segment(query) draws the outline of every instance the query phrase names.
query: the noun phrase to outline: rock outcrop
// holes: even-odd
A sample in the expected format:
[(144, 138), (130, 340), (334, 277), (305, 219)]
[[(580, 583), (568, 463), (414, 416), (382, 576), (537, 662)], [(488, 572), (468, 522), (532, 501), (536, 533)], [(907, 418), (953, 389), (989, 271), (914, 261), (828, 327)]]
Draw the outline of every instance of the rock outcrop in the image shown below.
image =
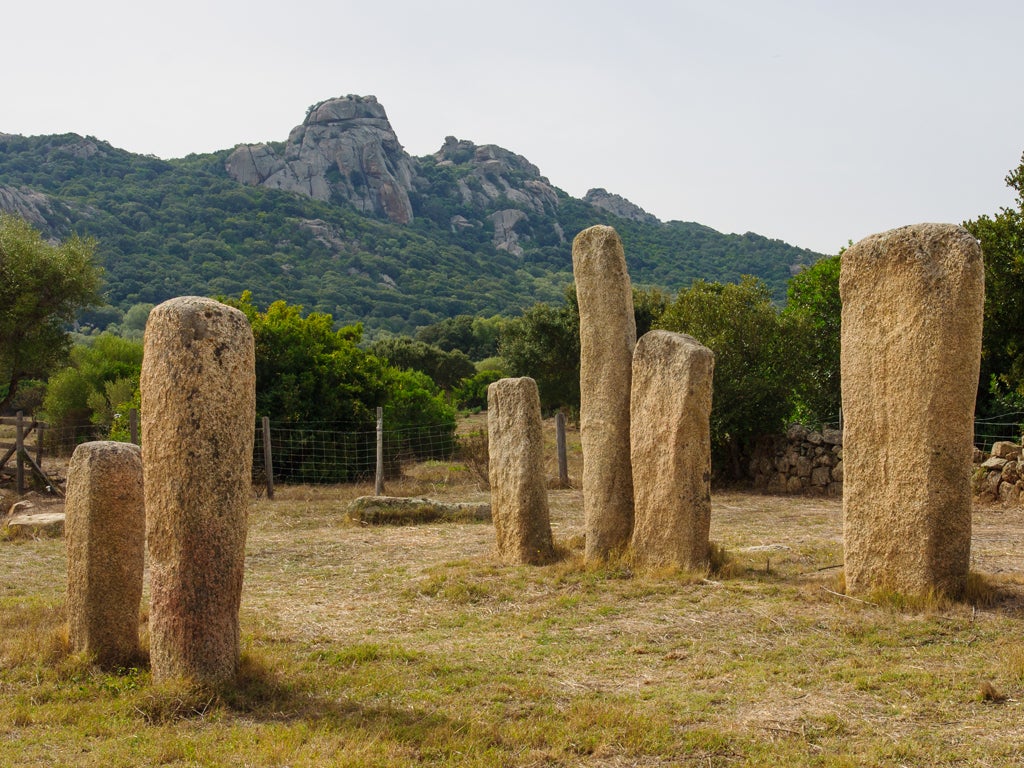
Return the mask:
[(347, 202), (361, 213), (381, 215), (393, 222), (407, 224), (413, 220), (413, 210), (409, 195), (417, 177), (415, 162), (402, 148), (381, 104), (372, 96), (350, 96), (325, 101), (312, 107), (301, 125), (292, 130), (282, 154), (269, 144), (241, 145), (227, 158), (226, 169), (229, 175), (241, 183), (291, 191), (324, 201), (335, 199)]
[(504, 200), (521, 210), (542, 215), (552, 214), (558, 207), (558, 198), (555, 189), (533, 164), (524, 157), (495, 145), (477, 145), (472, 142), (448, 136), (440, 150), (432, 156), (438, 167), (460, 167), (465, 170), (456, 183), (463, 202), (469, 206), (482, 209), (491, 208), (500, 200)]
[(0, 211), (17, 215), (23, 218), (38, 229), (47, 232), (57, 229), (62, 233), (71, 229), (66, 212), (66, 207), (45, 194), (28, 188), (17, 188), (0, 183)]
[[(475, 226), (468, 214), (476, 214), (484, 217), (476, 220), (478, 225), (483, 223), (483, 218), (489, 219), (494, 229), (493, 244), (498, 249), (521, 257), (520, 233), (530, 231), (532, 215), (535, 221), (552, 217), (557, 213), (559, 203), (557, 191), (532, 163), (522, 156), (495, 145), (482, 145), (448, 136), (440, 150), (426, 160), (438, 168), (450, 168), (457, 172), (453, 190), (462, 213), (452, 218), (451, 225), (454, 230)], [(564, 232), (557, 226), (552, 233), (560, 242), (564, 242)], [(444, 193), (439, 189), (432, 189), (433, 194)]]
[(656, 224), (661, 222), (658, 218), (622, 196), (608, 192), (602, 188), (595, 188), (589, 190), (582, 200), (617, 217), (635, 221)]

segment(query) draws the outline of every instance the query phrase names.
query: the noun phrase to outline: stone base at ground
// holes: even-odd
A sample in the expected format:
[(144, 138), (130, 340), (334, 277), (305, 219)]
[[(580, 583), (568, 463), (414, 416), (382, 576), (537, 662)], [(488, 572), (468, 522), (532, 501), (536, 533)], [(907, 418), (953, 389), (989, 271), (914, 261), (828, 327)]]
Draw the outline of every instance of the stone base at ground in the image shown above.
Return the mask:
[(354, 522), (366, 525), (411, 525), (438, 522), (462, 523), (469, 522), (487, 522), (491, 520), (491, 507), (488, 503), (445, 502), (419, 497), (364, 496), (356, 499), (350, 503), (346, 511), (347, 517)]
[(12, 538), (61, 538), (64, 533), (65, 515), (64, 511), (29, 511), (12, 515), (4, 522), (8, 536)]

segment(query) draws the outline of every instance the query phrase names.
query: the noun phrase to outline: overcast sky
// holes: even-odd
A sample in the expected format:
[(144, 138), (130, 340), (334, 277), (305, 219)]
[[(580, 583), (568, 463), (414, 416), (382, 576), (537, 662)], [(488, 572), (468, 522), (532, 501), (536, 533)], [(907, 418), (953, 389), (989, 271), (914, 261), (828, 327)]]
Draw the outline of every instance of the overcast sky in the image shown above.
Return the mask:
[(291, 3), (189, 0), (152, 4), (136, 0), (8, 2), (2, 12), (5, 75), (0, 93), (0, 132), (30, 135), (71, 132), (98, 137), (126, 150), (171, 158), (267, 140), (284, 140), (312, 103), (345, 94), (376, 95), (403, 145), (413, 156), (434, 153), (447, 135), (501, 146), (528, 157), (553, 184), (578, 197), (594, 186), (622, 195), (664, 220), (696, 221), (727, 233), (752, 231), (826, 253), (874, 232), (921, 221), (959, 222), (1015, 203), (1003, 180), (1024, 153), (1024, 97), (1020, 83), (1024, 3), (1019, 0), (820, 0), (631, 0), (511, 0), (506, 3), (396, 0), (309, 0)]

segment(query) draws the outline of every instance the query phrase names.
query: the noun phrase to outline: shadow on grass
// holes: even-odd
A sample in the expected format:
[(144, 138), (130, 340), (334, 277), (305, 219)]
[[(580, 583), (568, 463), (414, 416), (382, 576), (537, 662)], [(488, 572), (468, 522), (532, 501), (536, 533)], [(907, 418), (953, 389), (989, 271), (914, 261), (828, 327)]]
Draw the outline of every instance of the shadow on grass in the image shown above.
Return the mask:
[[(281, 673), (251, 654), (243, 653), (237, 678), (229, 684), (210, 686), (184, 680), (154, 683), (137, 692), (133, 708), (150, 725), (163, 725), (186, 720), (237, 716), (258, 723), (304, 723), (316, 728), (344, 731), (367, 729), (399, 742), (418, 743), (442, 743), (467, 730), (468, 724), (435, 711), (386, 704), (370, 705), (345, 698), (325, 695), (310, 671)], [(353, 648), (347, 657), (352, 665), (376, 661), (378, 656), (365, 648)], [(342, 660), (331, 658), (332, 666), (346, 666)]]

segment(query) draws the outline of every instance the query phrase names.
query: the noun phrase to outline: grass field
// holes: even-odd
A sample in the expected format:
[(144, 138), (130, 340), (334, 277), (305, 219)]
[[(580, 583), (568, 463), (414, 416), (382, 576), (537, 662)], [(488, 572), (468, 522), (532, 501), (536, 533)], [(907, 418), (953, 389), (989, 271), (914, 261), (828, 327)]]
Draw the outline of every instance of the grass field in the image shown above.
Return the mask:
[[(559, 563), (542, 567), (506, 567), (492, 559), (493, 528), (485, 523), (360, 528), (344, 521), (344, 504), (372, 487), (279, 487), (275, 500), (253, 499), (242, 610), (243, 660), (238, 686), (220, 691), (152, 684), (145, 666), (106, 674), (66, 651), (62, 623), (65, 563), (61, 540), (0, 541), (0, 766), (408, 766), (711, 766), (1016, 765), (1024, 762), (1024, 514), (1019, 510), (976, 510), (972, 568), (985, 577), (979, 604), (900, 606), (893, 597), (862, 603), (837, 594), (841, 569), (841, 510), (839, 500), (715, 494), (711, 537), (729, 553), (730, 563), (715, 575), (634, 574), (623, 564), (587, 568), (581, 561), (582, 505), (579, 490), (550, 491), (554, 533), (570, 554)], [(487, 499), (458, 465), (419, 465), (388, 492), (467, 501)]]

